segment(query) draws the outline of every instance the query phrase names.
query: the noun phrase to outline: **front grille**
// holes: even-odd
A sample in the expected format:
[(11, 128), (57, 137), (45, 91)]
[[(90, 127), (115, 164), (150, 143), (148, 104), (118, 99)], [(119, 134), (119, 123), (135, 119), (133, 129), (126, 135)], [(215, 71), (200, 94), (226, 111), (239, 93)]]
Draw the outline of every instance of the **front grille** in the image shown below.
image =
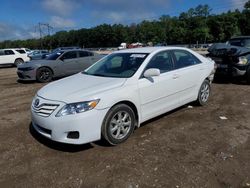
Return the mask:
[(44, 117), (48, 117), (56, 110), (59, 105), (57, 104), (50, 104), (44, 103), (38, 106), (39, 107), (34, 107), (33, 105), (33, 108), (34, 112), (39, 115)]

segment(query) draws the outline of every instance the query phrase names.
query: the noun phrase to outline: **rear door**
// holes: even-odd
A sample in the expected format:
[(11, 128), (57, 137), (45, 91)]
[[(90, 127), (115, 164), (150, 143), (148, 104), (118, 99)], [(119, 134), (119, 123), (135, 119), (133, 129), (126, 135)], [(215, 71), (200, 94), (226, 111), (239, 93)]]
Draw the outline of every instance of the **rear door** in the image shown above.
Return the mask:
[(204, 70), (204, 66), (200, 60), (191, 53), (186, 50), (172, 50), (173, 57), (175, 61), (174, 66), (174, 72), (175, 84), (177, 84), (178, 85), (180, 89), (178, 93), (178, 97), (180, 101), (180, 104), (184, 104), (190, 102), (194, 100), (198, 93), (197, 88), (199, 88), (200, 81), (202, 77)]
[(0, 50), (0, 64), (4, 64), (5, 62), (5, 56), (4, 58), (5, 55), (4, 50)]
[(1, 58), (1, 64), (13, 64), (15, 62), (16, 56), (13, 50), (3, 50), (4, 53), (2, 57)]

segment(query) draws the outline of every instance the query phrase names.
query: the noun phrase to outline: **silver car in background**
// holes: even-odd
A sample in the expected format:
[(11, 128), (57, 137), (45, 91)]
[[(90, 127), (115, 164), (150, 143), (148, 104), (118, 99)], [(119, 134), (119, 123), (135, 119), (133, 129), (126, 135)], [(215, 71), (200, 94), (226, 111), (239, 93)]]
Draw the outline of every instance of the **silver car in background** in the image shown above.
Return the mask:
[(46, 59), (34, 61), (31, 61), (18, 66), (17, 69), (17, 74), (19, 78), (19, 80), (36, 80), (39, 82), (48, 82), (52, 80), (53, 78), (58, 77), (63, 77), (71, 75), (79, 72), (84, 70), (90, 66), (103, 57), (104, 56), (90, 51), (76, 49), (78, 50), (72, 50), (60, 51), (53, 53), (46, 58)]

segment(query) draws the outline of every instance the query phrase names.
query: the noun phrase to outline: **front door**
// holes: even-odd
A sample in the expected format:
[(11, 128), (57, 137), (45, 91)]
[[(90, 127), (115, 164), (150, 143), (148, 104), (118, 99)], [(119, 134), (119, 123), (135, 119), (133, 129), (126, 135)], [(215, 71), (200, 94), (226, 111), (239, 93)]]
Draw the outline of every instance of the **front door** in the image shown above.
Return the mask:
[(61, 61), (62, 65), (61, 63), (62, 72), (65, 74), (63, 75), (71, 75), (80, 71), (79, 70), (77, 59), (77, 52), (75, 51), (70, 51), (65, 53), (64, 53), (62, 57), (61, 56), (62, 63)]
[(152, 68), (156, 68), (160, 70), (161, 74), (158, 76), (150, 78), (145, 78), (142, 76), (139, 80), (139, 88), (141, 103), (141, 111), (142, 121), (145, 121), (163, 113), (171, 110), (175, 108), (179, 105), (178, 103), (178, 99), (175, 95), (178, 93), (179, 87), (175, 82), (176, 82), (175, 78), (175, 74), (173, 70), (173, 64), (172, 57), (168, 50), (157, 54), (151, 59), (147, 66), (145, 70)]

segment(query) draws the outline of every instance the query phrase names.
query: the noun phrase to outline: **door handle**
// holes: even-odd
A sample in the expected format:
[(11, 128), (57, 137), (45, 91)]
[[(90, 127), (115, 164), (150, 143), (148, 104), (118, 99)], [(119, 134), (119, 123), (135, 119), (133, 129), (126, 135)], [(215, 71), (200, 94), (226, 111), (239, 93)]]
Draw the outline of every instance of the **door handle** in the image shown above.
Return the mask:
[(174, 74), (173, 77), (173, 79), (178, 79), (180, 76), (178, 74)]

